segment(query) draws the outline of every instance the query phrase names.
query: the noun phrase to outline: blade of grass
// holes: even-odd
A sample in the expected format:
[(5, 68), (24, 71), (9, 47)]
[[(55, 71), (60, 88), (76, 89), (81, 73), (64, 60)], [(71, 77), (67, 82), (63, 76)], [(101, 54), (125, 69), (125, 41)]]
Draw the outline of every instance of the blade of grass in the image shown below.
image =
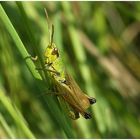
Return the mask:
[(42, 57), (41, 56), (41, 54), (39, 50), (39, 46), (38, 48), (37, 43), (33, 34), (33, 32), (31, 28), (30, 23), (29, 23), (27, 15), (22, 4), (22, 2), (16, 2), (16, 4), (21, 14), (23, 20), (26, 26), (27, 34), (28, 32), (28, 37), (32, 45), (32, 48), (34, 52), (39, 58), (38, 60), (40, 61), (42, 68), (44, 64)]
[(2, 20), (2, 21), (5, 25), (5, 26), (10, 34), (11, 34), (11, 36), (15, 43), (17, 47), (17, 48), (22, 56), (23, 58), (24, 59), (25, 59), (27, 66), (34, 77), (40, 80), (41, 80), (41, 76), (39, 74), (35, 69), (35, 66), (31, 59), (27, 59), (30, 55), (26, 50), (23, 43), (22, 42), (20, 38), (14, 28), (8, 17), (5, 12), (0, 3), (0, 16)]
[(2, 104), (3, 104), (5, 108), (9, 113), (17, 125), (18, 127), (19, 125), (19, 127), (23, 132), (27, 138), (35, 138), (35, 137), (32, 133), (28, 127), (26, 122), (18, 109), (15, 109), (13, 105), (12, 104), (11, 100), (7, 97), (6, 96), (3, 90), (1, 88), (0, 90), (0, 100)]
[[(35, 37), (34, 39), (33, 34), (29, 23), (28, 18), (25, 11), (23, 6), (21, 2), (20, 4), (19, 1), (17, 4), (21, 12), (21, 15), (24, 15), (22, 16), (26, 19), (24, 19), (28, 26), (30, 36), (33, 36), (31, 38), (33, 39), (31, 40), (35, 42)], [(62, 123), (60, 123), (63, 127), (68, 136), (72, 137), (70, 136), (70, 132), (66, 131), (69, 130), (68, 126), (70, 126), (70, 123), (68, 122), (67, 121), (68, 125), (63, 123), (66, 123), (65, 117), (63, 120), (62, 118), (63, 122), (59, 121)], [(49, 102), (51, 103), (48, 103), (48, 107), (49, 105), (51, 109), (53, 105), (54, 106), (55, 103), (51, 102), (51, 99)], [(39, 53), (39, 50), (37, 50), (37, 55), (38, 53), (39, 54), (39, 58), (40, 60), (41, 56)], [(56, 114), (59, 114), (58, 111), (59, 110), (53, 111), (58, 113)], [(43, 65), (41, 60), (41, 62), (42, 67)], [(53, 115), (54, 116), (55, 116), (54, 112)], [(57, 107), (54, 107), (55, 108), (57, 109)], [(61, 113), (60, 116), (62, 117)], [(37, 46), (36, 49), (38, 48)], [(46, 79), (48, 78), (47, 76)], [(57, 104), (55, 105), (57, 106)], [(54, 108), (53, 110), (55, 110)], [(63, 124), (65, 125), (62, 125)]]
[(12, 138), (12, 139), (16, 138), (16, 137), (13, 132), (12, 132), (10, 127), (8, 125), (5, 119), (0, 112), (0, 122), (1, 124), (8, 136), (8, 138)]
[[(64, 115), (62, 114), (56, 101), (56, 98), (54, 97), (48, 97), (45, 101), (47, 104), (51, 112), (52, 117), (54, 118), (57, 123), (58, 125), (59, 123), (60, 128), (62, 128), (66, 134), (68, 138), (74, 138), (74, 135), (72, 131), (70, 126), (68, 124)], [(5, 25), (5, 26), (13, 39), (17, 47), (23, 58), (27, 58), (29, 55), (24, 46), (20, 38), (14, 28), (8, 17), (5, 12), (1, 5), (0, 6), (0, 16), (2, 20)], [(35, 69), (35, 65), (34, 64), (30, 59), (26, 59), (26, 62), (29, 69), (35, 78), (36, 78), (40, 80), (41, 80), (41, 76), (37, 72)], [(46, 79), (45, 81), (47, 81)]]

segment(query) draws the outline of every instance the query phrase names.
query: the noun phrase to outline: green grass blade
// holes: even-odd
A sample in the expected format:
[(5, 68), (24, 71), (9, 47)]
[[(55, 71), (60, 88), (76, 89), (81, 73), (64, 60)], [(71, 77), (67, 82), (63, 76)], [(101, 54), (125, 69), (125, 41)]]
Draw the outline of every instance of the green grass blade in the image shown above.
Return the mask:
[(12, 132), (10, 127), (8, 125), (5, 119), (0, 112), (0, 122), (2, 126), (6, 132), (8, 136), (8, 138), (12, 138), (12, 139), (16, 138), (16, 137), (13, 132)]
[[(49, 97), (46, 99), (45, 100), (51, 112), (51, 114), (52, 116), (60, 127), (61, 128), (63, 129), (65, 133), (68, 138), (74, 138), (74, 135), (71, 128), (68, 124), (65, 117), (61, 112), (56, 101), (54, 100), (57, 98), (53, 97)], [(5, 26), (10, 34), (18, 49), (24, 59), (28, 57), (29, 55), (24, 46), (21, 40), (13, 26), (5, 12), (1, 5), (0, 6), (0, 16), (2, 20), (2, 21), (5, 25)], [(39, 79), (40, 80), (41, 80), (41, 76), (39, 75), (35, 69), (35, 65), (34, 64), (30, 59), (26, 59), (26, 62), (29, 69), (35, 78)]]
[(40, 75), (38, 73), (35, 69), (35, 65), (34, 64), (30, 58), (28, 58), (30, 55), (26, 50), (23, 43), (22, 42), (19, 36), (13, 26), (5, 12), (2, 6), (1, 5), (0, 3), (0, 17), (2, 20), (2, 21), (5, 25), (5, 26), (10, 34), (17, 47), (17, 48), (22, 56), (23, 58), (23, 60), (24, 58), (29, 69), (35, 78), (40, 79), (41, 79)]
[(35, 138), (34, 136), (28, 127), (26, 122), (18, 109), (15, 109), (15, 108), (12, 104), (11, 100), (5, 95), (3, 90), (1, 88), (0, 90), (0, 100), (2, 104), (3, 104), (5, 108), (9, 113), (17, 125), (22, 130), (20, 131), (24, 131), (23, 132), (27, 138)]

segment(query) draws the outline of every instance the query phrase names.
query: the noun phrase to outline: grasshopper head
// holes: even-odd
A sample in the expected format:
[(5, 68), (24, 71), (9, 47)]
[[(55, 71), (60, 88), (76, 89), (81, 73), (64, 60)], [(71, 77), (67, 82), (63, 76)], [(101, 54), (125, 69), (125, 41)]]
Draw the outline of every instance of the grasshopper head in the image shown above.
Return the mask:
[(53, 23), (50, 29), (50, 26), (48, 16), (46, 9), (45, 11), (48, 23), (48, 28), (50, 35), (50, 42), (45, 51), (45, 64), (46, 64), (50, 65), (54, 63), (55, 60), (59, 57), (59, 53), (57, 48), (55, 44), (53, 42), (54, 31), (54, 27)]
[(59, 56), (59, 54), (58, 49), (57, 49), (55, 44), (53, 43), (51, 44), (49, 44), (45, 51), (45, 64), (52, 64)]

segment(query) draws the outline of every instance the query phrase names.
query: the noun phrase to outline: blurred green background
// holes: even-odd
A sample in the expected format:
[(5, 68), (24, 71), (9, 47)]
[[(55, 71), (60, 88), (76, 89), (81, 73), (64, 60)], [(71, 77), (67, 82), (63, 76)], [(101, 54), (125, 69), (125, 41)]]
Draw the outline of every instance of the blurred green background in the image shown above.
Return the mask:
[[(1, 2), (0, 13), (0, 138), (140, 138), (140, 62), (140, 2), (47, 2)], [(83, 91), (89, 95), (97, 99), (97, 103), (90, 108), (93, 118), (90, 120), (86, 120), (82, 117), (75, 121), (69, 119), (63, 110), (63, 105), (59, 104), (57, 98), (53, 96), (46, 95), (46, 90), (50, 88), (51, 83), (47, 75), (42, 72), (36, 72), (35, 67), (43, 66), (44, 49), (47, 47), (49, 40), (49, 34), (44, 9), (47, 9), (50, 20), (54, 25), (55, 29), (54, 37), (54, 41), (61, 53), (62, 60), (70, 73), (71, 73)], [(33, 63), (27, 55), (39, 56), (39, 61)]]

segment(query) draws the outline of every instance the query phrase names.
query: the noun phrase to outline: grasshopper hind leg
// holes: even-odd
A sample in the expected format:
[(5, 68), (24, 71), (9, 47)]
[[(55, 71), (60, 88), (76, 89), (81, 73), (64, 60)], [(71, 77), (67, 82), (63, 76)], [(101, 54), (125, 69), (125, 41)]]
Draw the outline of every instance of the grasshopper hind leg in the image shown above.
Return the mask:
[(95, 104), (96, 103), (96, 99), (92, 97), (88, 97), (88, 99), (90, 103), (91, 104)]
[(78, 119), (80, 116), (79, 117), (79, 112), (73, 111), (69, 111), (69, 117), (74, 120)]
[(84, 118), (87, 119), (91, 119), (92, 117), (90, 113), (85, 112), (84, 114)]

